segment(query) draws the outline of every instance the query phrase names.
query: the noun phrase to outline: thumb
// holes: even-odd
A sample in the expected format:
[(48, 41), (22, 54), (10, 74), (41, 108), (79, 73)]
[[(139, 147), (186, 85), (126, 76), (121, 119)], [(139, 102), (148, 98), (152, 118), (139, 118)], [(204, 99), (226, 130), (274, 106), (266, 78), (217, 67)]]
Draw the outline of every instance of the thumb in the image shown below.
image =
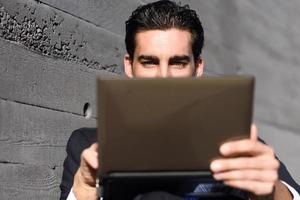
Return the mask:
[(257, 126), (254, 124), (252, 124), (251, 127), (250, 140), (256, 141), (258, 139), (258, 135)]
[(83, 151), (81, 157), (82, 164), (80, 164), (89, 168), (92, 168), (93, 170), (97, 170), (99, 166), (98, 155), (98, 145), (99, 144), (95, 143), (88, 148)]

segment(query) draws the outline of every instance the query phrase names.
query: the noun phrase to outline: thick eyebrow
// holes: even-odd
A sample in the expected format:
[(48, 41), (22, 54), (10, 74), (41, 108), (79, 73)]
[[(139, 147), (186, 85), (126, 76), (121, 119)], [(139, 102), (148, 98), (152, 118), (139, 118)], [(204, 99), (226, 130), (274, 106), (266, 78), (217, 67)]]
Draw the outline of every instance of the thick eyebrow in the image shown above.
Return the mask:
[(138, 57), (138, 61), (141, 62), (143, 60), (150, 60), (158, 62), (159, 60), (159, 58), (155, 56), (147, 55), (141, 55)]
[(169, 59), (170, 64), (171, 63), (176, 62), (190, 62), (191, 58), (189, 56), (185, 55), (182, 55), (178, 56), (174, 56)]

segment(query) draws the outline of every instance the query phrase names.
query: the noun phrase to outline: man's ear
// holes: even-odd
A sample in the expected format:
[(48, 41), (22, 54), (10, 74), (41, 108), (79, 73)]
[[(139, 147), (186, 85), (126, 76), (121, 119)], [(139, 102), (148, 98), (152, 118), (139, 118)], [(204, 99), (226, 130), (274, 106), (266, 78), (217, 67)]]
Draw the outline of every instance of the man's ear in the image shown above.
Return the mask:
[(133, 62), (129, 55), (130, 54), (125, 54), (124, 59), (124, 67), (125, 75), (126, 73), (127, 77), (132, 78), (133, 76), (132, 62)]
[(203, 75), (204, 69), (204, 61), (201, 57), (197, 59), (195, 63), (195, 76), (197, 77), (201, 77)]

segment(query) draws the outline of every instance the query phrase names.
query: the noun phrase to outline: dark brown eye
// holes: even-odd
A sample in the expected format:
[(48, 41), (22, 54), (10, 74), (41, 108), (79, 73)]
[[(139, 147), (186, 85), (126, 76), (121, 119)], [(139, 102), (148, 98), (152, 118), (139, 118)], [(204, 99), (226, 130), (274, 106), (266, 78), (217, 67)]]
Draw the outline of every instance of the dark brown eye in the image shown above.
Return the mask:
[(144, 66), (142, 67), (149, 68), (155, 67), (159, 64), (157, 62), (151, 61), (144, 61), (140, 63)]
[(172, 68), (178, 69), (182, 69), (186, 68), (187, 64), (188, 63), (180, 62), (174, 62), (176, 63), (172, 63), (170, 64)]

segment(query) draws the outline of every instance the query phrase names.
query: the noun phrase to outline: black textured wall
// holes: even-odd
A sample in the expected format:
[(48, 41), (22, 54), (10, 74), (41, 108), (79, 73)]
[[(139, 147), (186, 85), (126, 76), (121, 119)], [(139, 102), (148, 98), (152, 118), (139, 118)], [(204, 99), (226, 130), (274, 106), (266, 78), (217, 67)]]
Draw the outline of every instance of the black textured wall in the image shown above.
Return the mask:
[[(83, 105), (89, 101), (94, 112), (95, 110), (95, 76), (108, 74), (118, 75), (122, 74), (122, 57), (124, 53), (124, 23), (133, 9), (139, 5), (151, 1), (125, 0), (0, 0), (0, 199), (57, 199), (59, 195), (59, 186), (67, 140), (73, 130), (85, 126), (96, 126), (95, 112), (91, 119), (85, 119), (83, 115)], [(275, 0), (225, 0), (184, 0), (183, 3), (189, 3), (191, 7), (197, 10), (204, 24), (206, 35), (206, 43), (204, 51), (207, 72), (222, 74), (254, 74), (257, 78), (255, 118), (261, 136), (274, 146), (280, 157), (286, 164), (296, 179), (300, 182), (300, 161), (297, 154), (300, 150), (300, 78), (300, 56), (300, 41), (299, 37), (300, 27), (300, 3), (296, 0), (285, 1)]]

